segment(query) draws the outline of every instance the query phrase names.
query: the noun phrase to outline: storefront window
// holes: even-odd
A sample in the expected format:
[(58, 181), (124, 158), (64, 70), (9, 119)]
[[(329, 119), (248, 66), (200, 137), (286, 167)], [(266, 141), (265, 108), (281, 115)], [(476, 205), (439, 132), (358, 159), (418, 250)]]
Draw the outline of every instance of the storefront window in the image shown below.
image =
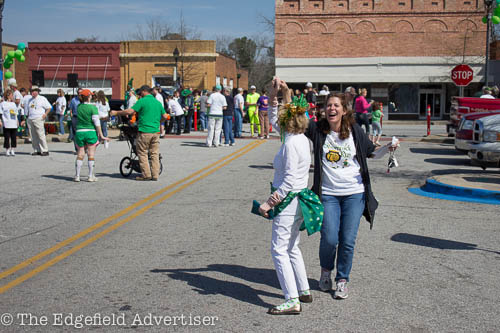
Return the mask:
[(411, 113), (418, 114), (419, 96), (419, 84), (390, 84), (389, 87), (389, 113)]

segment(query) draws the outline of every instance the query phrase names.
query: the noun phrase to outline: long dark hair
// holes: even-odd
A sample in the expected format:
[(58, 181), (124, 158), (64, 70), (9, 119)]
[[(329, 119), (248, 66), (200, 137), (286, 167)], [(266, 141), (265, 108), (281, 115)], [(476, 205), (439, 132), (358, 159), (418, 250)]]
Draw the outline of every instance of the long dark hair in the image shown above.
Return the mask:
[(97, 101), (98, 101), (103, 105), (107, 104), (106, 103), (106, 98), (104, 92), (101, 90), (99, 90), (97, 94)]
[(331, 132), (330, 125), (327, 118), (326, 111), (329, 100), (335, 97), (339, 98), (342, 106), (345, 113), (342, 117), (341, 123), (340, 130), (338, 134), (340, 139), (343, 140), (347, 139), (350, 135), (351, 130), (352, 126), (355, 122), (354, 113), (352, 109), (348, 108), (345, 96), (345, 94), (341, 93), (333, 93), (335, 94), (330, 94), (325, 102), (324, 112), (322, 112), (318, 121), (318, 126), (326, 135)]

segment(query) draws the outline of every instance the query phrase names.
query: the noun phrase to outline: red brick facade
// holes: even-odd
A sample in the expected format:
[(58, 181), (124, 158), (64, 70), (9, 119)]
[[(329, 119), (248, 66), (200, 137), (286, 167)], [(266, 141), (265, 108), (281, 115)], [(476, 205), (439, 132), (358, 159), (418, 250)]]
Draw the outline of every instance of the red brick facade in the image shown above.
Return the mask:
[(395, 56), (463, 56), (464, 38), (467, 38), (465, 55), (484, 55), (485, 35), (486, 25), (480, 21), (484, 14), (483, 1), (475, 0), (276, 0), (276, 58), (317, 58)]
[[(234, 88), (240, 88), (248, 89), (248, 71), (244, 69), (238, 67), (235, 59), (219, 53), (216, 62), (215, 70), (216, 76), (216, 80), (219, 79), (221, 85), (226, 86), (231, 86)], [(241, 78), (236, 77), (239, 73)]]
[(68, 93), (73, 90), (67, 86), (67, 73), (77, 73), (80, 87), (88, 88), (92, 90), (102, 90), (113, 98), (120, 98), (120, 43), (34, 43), (30, 42), (28, 45), (29, 51), (29, 67), (30, 73), (34, 70), (44, 70), (45, 85), (41, 89), (43, 95), (54, 95), (58, 88), (62, 88)]

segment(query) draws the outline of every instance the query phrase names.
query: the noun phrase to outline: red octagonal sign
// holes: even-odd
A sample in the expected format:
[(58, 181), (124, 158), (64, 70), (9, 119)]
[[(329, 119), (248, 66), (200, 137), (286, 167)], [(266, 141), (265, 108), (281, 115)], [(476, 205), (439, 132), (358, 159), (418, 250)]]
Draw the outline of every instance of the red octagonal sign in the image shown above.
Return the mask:
[(470, 84), (472, 82), (474, 73), (471, 67), (467, 65), (463, 64), (456, 66), (451, 72), (451, 78), (454, 83), (458, 86), (466, 86)]

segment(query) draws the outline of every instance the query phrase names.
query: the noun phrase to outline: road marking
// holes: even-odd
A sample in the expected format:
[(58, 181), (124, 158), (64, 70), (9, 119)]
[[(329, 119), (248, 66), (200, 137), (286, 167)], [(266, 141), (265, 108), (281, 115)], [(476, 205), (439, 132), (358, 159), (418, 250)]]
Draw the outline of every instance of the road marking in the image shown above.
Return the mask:
[[(110, 226), (88, 239), (39, 266), (27, 273), (4, 285), (0, 286), (0, 294), (2, 294), (8, 290), (20, 284), (64, 259), (74, 253), (90, 244), (107, 234), (117, 229), (121, 226), (137, 217), (179, 192), (191, 185), (205, 178), (221, 168), (227, 165), (236, 159), (246, 154), (264, 143), (266, 141), (254, 141), (233, 154), (231, 154), (211, 165), (214, 165), (227, 159), (229, 160), (207, 171), (198, 177), (180, 186), (176, 189), (162, 196), (148, 205), (143, 207), (129, 216)], [(207, 167), (183, 179), (193, 178), (192, 176), (197, 175), (210, 168)], [(162, 190), (158, 192), (164, 193), (167, 190)], [(172, 189), (172, 185), (168, 187)], [(27, 265), (31, 264), (29, 261)], [(234, 156), (229, 159), (228, 158)]]
[(238, 150), (211, 164), (204, 168), (199, 170), (188, 176), (162, 189), (111, 216), (86, 229), (71, 237), (40, 253), (0, 273), (0, 279), (7, 277), (20, 270), (49, 255), (62, 248), (93, 232), (111, 222), (127, 214), (137, 208), (175, 187), (187, 181), (226, 160), (238, 154), (247, 149), (249, 149), (245, 153), (259, 145), (259, 141), (255, 140)]

